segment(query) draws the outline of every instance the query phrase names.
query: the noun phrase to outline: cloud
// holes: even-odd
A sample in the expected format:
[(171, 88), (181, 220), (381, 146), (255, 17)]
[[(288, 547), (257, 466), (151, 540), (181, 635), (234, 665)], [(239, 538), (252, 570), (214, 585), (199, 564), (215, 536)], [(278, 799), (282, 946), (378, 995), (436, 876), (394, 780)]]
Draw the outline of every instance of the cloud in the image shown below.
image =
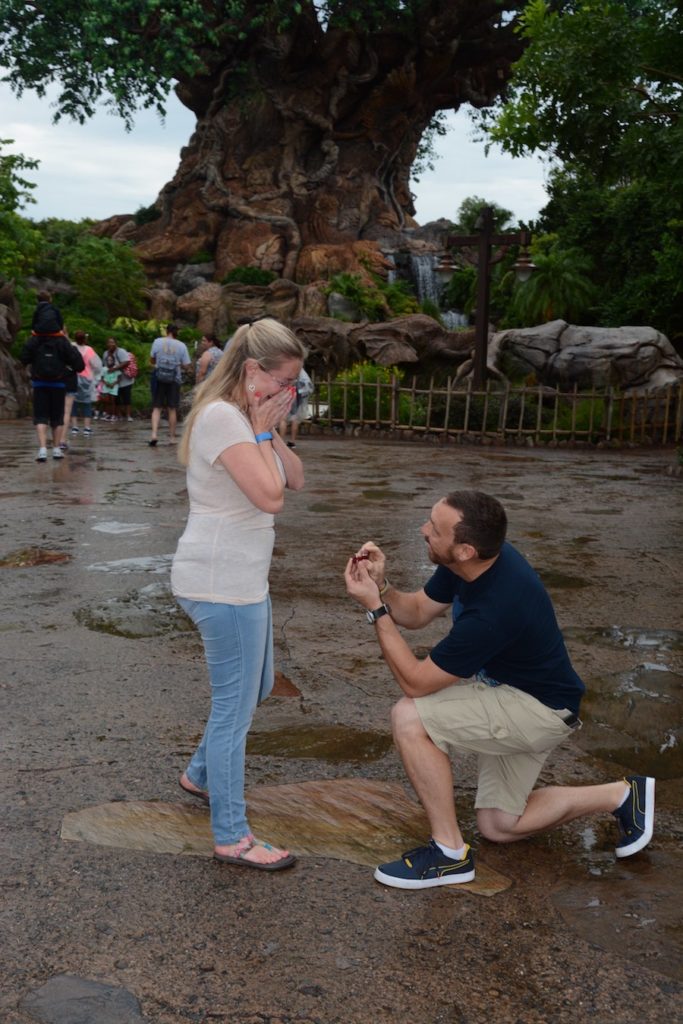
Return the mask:
[(539, 158), (512, 158), (494, 146), (486, 156), (484, 143), (472, 140), (473, 127), (466, 112), (462, 111), (448, 116), (448, 135), (436, 140), (439, 157), (433, 170), (422, 175), (420, 182), (412, 187), (415, 194), (416, 218), (420, 224), (443, 217), (454, 219), (459, 206), (466, 197), (478, 196), (512, 211), (516, 219), (526, 221), (536, 217), (547, 201), (544, 185), (544, 165)]

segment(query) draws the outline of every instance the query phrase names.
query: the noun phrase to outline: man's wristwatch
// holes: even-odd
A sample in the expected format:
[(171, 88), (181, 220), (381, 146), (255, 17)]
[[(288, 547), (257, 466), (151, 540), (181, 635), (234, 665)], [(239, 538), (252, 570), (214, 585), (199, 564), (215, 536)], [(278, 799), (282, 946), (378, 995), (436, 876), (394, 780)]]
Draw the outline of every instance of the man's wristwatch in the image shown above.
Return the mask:
[(367, 610), (366, 615), (367, 619), (370, 624), (374, 624), (378, 619), (387, 614), (390, 614), (391, 610), (389, 605), (383, 603), (380, 607), (374, 610)]

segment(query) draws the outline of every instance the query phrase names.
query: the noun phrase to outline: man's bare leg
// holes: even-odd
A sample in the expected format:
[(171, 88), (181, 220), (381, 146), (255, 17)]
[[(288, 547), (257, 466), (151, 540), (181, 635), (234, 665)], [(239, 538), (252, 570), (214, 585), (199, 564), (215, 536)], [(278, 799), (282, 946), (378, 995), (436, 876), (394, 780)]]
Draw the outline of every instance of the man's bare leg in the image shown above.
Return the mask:
[(579, 787), (547, 787), (535, 790), (530, 795), (526, 808), (520, 817), (497, 809), (478, 809), (477, 814), (478, 828), (486, 838), (498, 842), (510, 842), (522, 839), (581, 817), (593, 814), (612, 812), (621, 804), (629, 788), (627, 782), (621, 781), (599, 785)]
[(152, 441), (156, 441), (158, 438), (158, 432), (161, 414), (161, 408), (157, 407), (154, 407), (151, 416), (151, 423)]
[(392, 723), (394, 739), (410, 781), (429, 819), (433, 838), (448, 847), (457, 850), (465, 845), (456, 817), (451, 763), (449, 757), (435, 746), (425, 730), (412, 698), (403, 697), (392, 709)]

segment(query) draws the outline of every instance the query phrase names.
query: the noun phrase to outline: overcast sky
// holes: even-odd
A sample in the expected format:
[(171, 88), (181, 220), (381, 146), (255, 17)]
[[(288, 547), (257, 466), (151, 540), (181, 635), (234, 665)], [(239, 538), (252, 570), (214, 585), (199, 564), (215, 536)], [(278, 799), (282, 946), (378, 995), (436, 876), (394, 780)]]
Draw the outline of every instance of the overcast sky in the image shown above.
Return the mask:
[[(83, 126), (65, 119), (53, 126), (50, 98), (42, 100), (27, 91), (19, 101), (6, 84), (0, 83), (0, 138), (15, 140), (9, 150), (40, 161), (39, 170), (27, 172), (25, 176), (38, 185), (33, 194), (37, 202), (26, 207), (23, 214), (37, 220), (51, 216), (74, 220), (86, 217), (102, 219), (117, 213), (131, 213), (153, 202), (162, 186), (171, 179), (178, 165), (180, 148), (188, 141), (194, 126), (194, 116), (171, 95), (168, 102), (168, 114), (164, 125), (152, 111), (139, 112), (134, 130), (127, 134), (120, 119), (103, 110)], [(471, 141), (472, 125), (463, 110), (450, 118), (451, 132), (436, 140), (439, 156), (434, 171), (428, 172), (412, 187), (416, 195), (417, 220), (421, 225), (443, 216), (453, 219), (462, 199), (476, 195), (513, 211), (516, 218), (525, 222), (536, 216), (546, 201), (543, 185), (544, 169), (539, 159), (513, 159), (497, 150), (485, 156), (483, 144)]]

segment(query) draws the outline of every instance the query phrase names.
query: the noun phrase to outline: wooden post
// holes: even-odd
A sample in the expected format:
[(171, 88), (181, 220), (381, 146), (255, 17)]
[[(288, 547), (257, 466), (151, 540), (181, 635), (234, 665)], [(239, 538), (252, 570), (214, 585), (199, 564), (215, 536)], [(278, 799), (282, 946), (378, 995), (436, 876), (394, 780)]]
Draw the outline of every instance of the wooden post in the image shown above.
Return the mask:
[(486, 377), (488, 340), (490, 281), (490, 264), (491, 242), (493, 231), (493, 210), (489, 207), (483, 207), (477, 221), (477, 228), (479, 232), (478, 250), (476, 312), (475, 325), (475, 347), (473, 371), (474, 388), (482, 388)]

